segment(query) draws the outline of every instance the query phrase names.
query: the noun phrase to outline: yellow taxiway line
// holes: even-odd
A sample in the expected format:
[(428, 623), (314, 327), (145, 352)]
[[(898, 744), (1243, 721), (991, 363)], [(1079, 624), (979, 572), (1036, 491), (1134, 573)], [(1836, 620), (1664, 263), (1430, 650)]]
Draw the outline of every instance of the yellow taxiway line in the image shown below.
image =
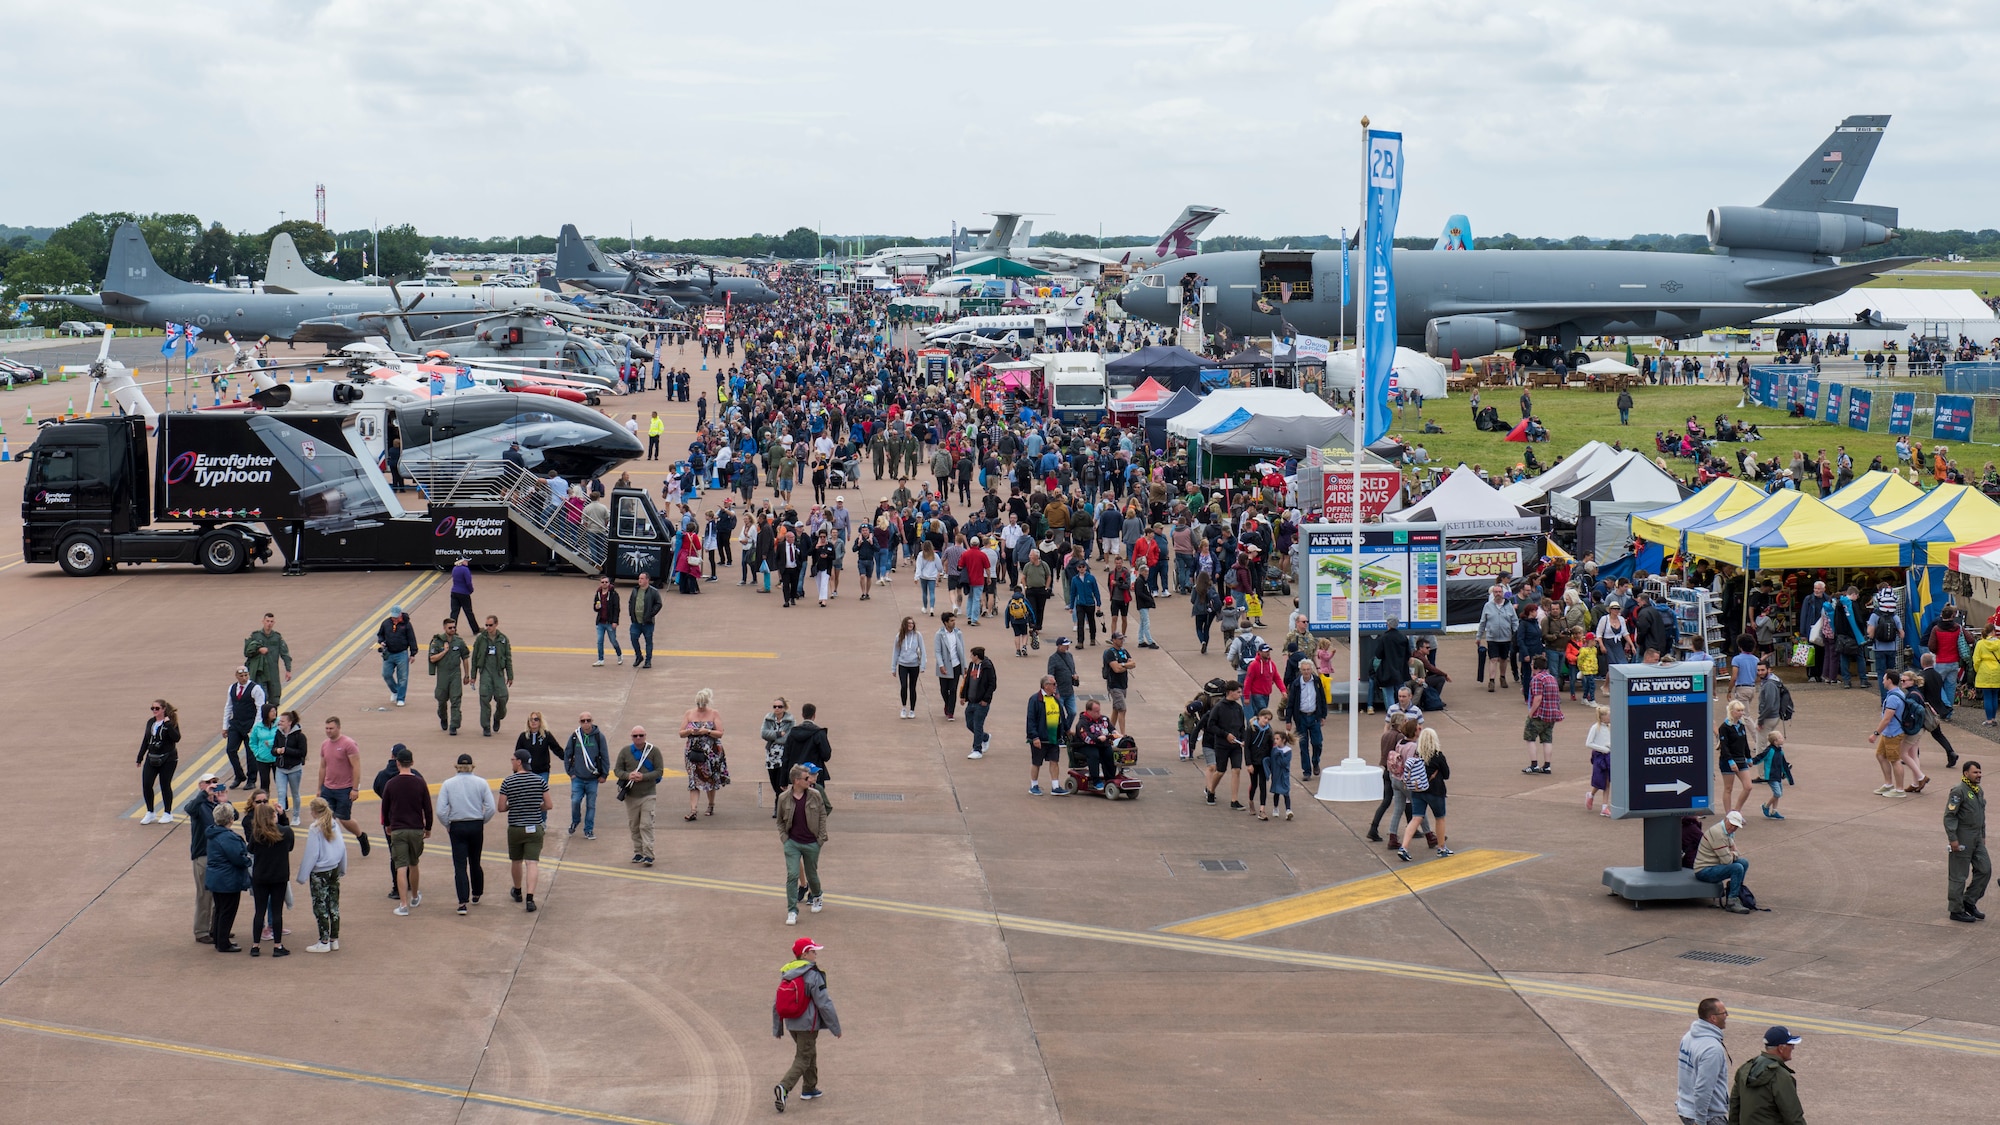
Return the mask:
[(1227, 940), (1239, 940), (1476, 877), (1539, 857), (1534, 853), (1480, 849), (1473, 849), (1439, 860), (1360, 879), (1243, 908), (1208, 915), (1161, 927), (1161, 932)]
[[(1009, 930), (1316, 969), (1366, 973), (1424, 982), (1472, 987), (1543, 999), (1564, 1000), (1685, 1017), (1689, 1001), (1681, 997), (1663, 997), (1523, 976), (1508, 976), (1385, 960), (1258, 945), (1156, 931), (1133, 931), (970, 909), (930, 906), (859, 896), (827, 894), (828, 905)], [(1781, 1024), (1800, 1031), (2000, 1058), (2000, 1041), (1936, 1033), (1857, 1021), (1745, 1008), (1731, 1009), (1746, 1021)], [(784, 887), (545, 858), (542, 866), (606, 877), (778, 899), (784, 898)]]
[(502, 1107), (615, 1125), (668, 1125), (659, 1121), (388, 1076), (267, 1056), (5, 1017), (0, 1017), (0, 1027), (65, 1039), (157, 1051), (188, 1058), (194, 1058), (343, 1081), (380, 1088), (422, 1094), (470, 1103)]
[[(327, 684), (349, 660), (372, 644), (377, 628), (392, 606), (410, 604), (422, 599), (444, 580), (446, 574), (432, 570), (411, 580), (286, 683), (281, 705), (285, 709), (294, 709)], [(226, 738), (219, 738), (177, 773), (178, 777), (194, 778), (225, 765)], [(137, 819), (143, 812), (142, 806), (135, 805), (127, 814), (127, 819)]]

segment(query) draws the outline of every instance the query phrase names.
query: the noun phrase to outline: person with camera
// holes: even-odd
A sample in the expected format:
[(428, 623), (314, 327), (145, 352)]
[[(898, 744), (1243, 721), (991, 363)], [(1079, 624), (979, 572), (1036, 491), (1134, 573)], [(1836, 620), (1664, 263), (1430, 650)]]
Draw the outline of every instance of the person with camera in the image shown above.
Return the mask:
[(613, 764), (613, 772), (617, 779), (617, 799), (626, 804), (629, 834), (634, 851), (630, 862), (652, 866), (654, 862), (654, 826), (658, 785), (663, 775), (660, 752), (647, 738), (643, 725), (631, 729), (631, 742), (620, 750)]

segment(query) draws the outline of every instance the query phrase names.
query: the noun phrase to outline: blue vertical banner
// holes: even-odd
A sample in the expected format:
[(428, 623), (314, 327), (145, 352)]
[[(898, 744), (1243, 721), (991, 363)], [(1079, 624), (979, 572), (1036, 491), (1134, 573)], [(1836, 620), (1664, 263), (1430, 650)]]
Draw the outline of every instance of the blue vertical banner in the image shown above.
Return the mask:
[(1803, 399), (1805, 378), (1800, 374), (1794, 373), (1786, 376), (1784, 380), (1785, 389), (1784, 402), (1788, 414), (1794, 404)]
[(1402, 180), (1401, 133), (1370, 129), (1366, 135), (1367, 185), (1364, 236), (1364, 267), (1367, 273), (1367, 296), (1362, 308), (1365, 355), (1365, 419), (1363, 445), (1373, 444), (1389, 429), (1389, 386), (1397, 342), (1397, 313), (1393, 266), (1393, 241), (1400, 203)]
[(1866, 432), (1870, 426), (1872, 410), (1872, 391), (1863, 389), (1853, 389), (1848, 392), (1847, 424), (1849, 428)]
[(1776, 382), (1776, 374), (1762, 369), (1752, 369), (1750, 375), (1749, 400), (1758, 405), (1771, 406), (1771, 390)]
[(1843, 385), (1837, 382), (1829, 384), (1824, 421), (1828, 423), (1837, 423), (1841, 421), (1840, 413)]
[(1935, 410), (1932, 435), (1935, 440), (1970, 442), (1972, 437), (1973, 398), (1968, 396), (1938, 395), (1935, 401)]
[(1340, 299), (1343, 306), (1347, 306), (1351, 304), (1352, 291), (1350, 269), (1350, 248), (1346, 230), (1343, 226), (1341, 230), (1341, 276), (1340, 283), (1341, 295)]
[(1888, 426), (1888, 432), (1893, 435), (1908, 435), (1911, 431), (1916, 395), (1912, 392), (1899, 392), (1892, 395), (1891, 411)]
[(1818, 379), (1806, 380), (1803, 399), (1804, 405), (1804, 416), (1809, 420), (1819, 418), (1819, 395), (1820, 389)]

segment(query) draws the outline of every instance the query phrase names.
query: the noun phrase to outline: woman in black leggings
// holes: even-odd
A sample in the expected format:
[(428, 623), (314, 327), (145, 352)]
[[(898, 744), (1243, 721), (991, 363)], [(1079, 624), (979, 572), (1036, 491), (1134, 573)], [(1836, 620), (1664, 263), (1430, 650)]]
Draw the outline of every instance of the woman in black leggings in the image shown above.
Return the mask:
[[(178, 745), (180, 738), (177, 714), (172, 705), (161, 699), (155, 699), (150, 708), (151, 714), (145, 725), (135, 765), (141, 770), (142, 793), (147, 811), (140, 823), (174, 823), (172, 779), (178, 765)], [(154, 791), (157, 783), (161, 801), (158, 816), (154, 811)]]
[(902, 619), (897, 636), (892, 645), (892, 667), (899, 680), (899, 718), (910, 719), (917, 717), (918, 689), (919, 678), (928, 661), (928, 653), (912, 617), (907, 616)]

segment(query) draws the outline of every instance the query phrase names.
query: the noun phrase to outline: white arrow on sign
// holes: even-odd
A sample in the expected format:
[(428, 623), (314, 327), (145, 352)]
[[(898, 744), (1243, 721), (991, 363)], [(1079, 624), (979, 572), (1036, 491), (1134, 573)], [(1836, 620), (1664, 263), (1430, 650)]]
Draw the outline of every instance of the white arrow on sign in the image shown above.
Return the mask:
[(1682, 779), (1677, 779), (1671, 784), (1649, 784), (1645, 786), (1645, 791), (1649, 793), (1672, 793), (1676, 795), (1684, 794), (1693, 787)]

